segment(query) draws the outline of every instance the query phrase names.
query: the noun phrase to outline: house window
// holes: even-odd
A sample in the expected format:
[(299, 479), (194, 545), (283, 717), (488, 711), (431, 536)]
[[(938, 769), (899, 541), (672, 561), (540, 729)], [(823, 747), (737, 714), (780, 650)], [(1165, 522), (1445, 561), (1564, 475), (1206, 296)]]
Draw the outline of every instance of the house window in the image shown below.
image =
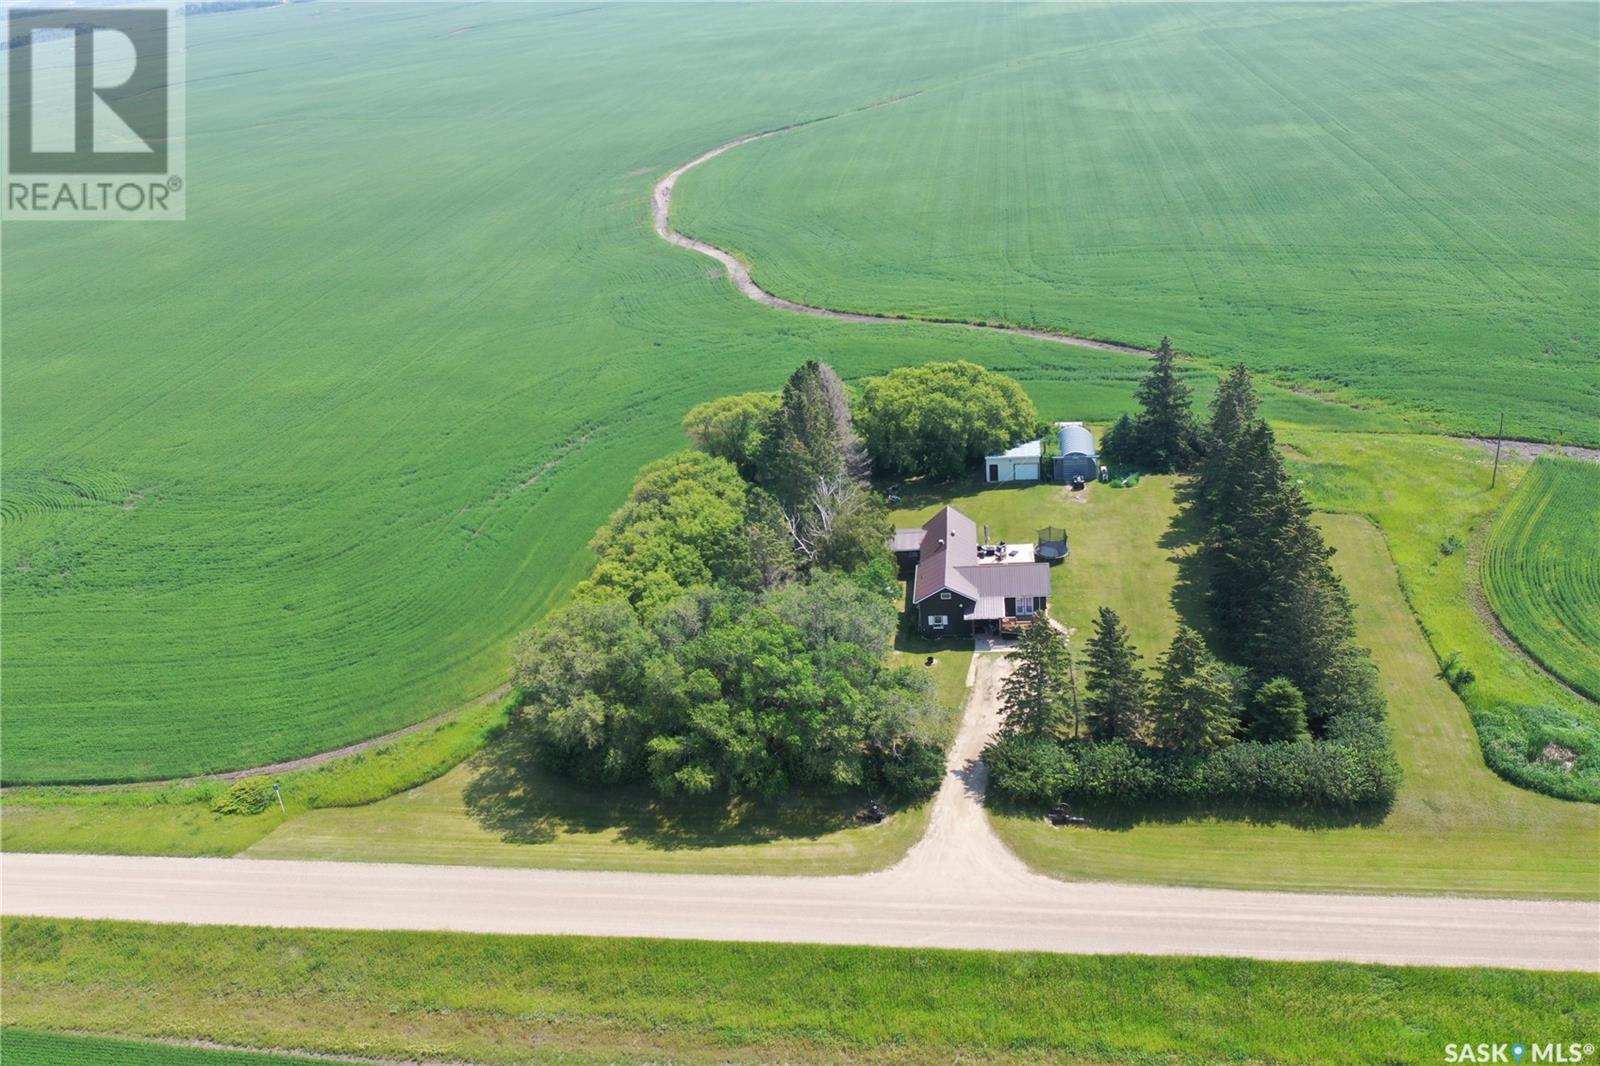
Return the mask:
[(1016, 605), (1016, 613), (1018, 617), (1029, 617), (1033, 615), (1035, 610), (1034, 599), (1030, 597), (1017, 598)]
[(929, 628), (945, 628), (948, 624), (948, 615), (932, 615), (928, 617), (928, 624)]
[(951, 600), (951, 593), (947, 591), (945, 592), (941, 592), (940, 597), (941, 600)]

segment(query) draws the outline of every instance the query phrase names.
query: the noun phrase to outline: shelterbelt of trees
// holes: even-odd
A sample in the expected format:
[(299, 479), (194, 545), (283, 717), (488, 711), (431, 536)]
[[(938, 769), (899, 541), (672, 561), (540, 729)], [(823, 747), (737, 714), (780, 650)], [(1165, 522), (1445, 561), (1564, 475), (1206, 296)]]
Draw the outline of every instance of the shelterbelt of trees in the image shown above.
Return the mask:
[(1065, 799), (1104, 803), (1238, 801), (1334, 808), (1384, 806), (1393, 801), (1401, 774), (1385, 724), (1385, 705), (1368, 652), (1355, 644), (1351, 605), (1305, 499), (1286, 471), (1244, 365), (1233, 369), (1213, 398), (1209, 426), (1196, 425), (1188, 389), (1174, 373), (1172, 346), (1165, 340), (1138, 392), (1140, 415), (1120, 422), (1102, 444), (1109, 460), (1150, 470), (1191, 473), (1191, 504), (1205, 523), (1210, 615), (1220, 660), (1194, 630), (1183, 626), (1148, 677), (1115, 610), (1103, 605), (1085, 645), (1082, 693), (1069, 647), (1054, 628), (1035, 624), (1014, 653), (1019, 662), (1005, 689), (1005, 729), (985, 755), (997, 793), (1020, 802), (1052, 803)]
[[(896, 470), (909, 470), (935, 451), (920, 441), (937, 433), (936, 422), (903, 405), (893, 414), (877, 413), (865, 441), (855, 425), (850, 395), (830, 366), (808, 361), (778, 391), (711, 400), (690, 411), (683, 424), (696, 449), (669, 456), (642, 470), (628, 499), (590, 544), (598, 562), (567, 605), (518, 641), (514, 680), (522, 696), (515, 729), (545, 765), (587, 783), (651, 782), (662, 793), (776, 796), (797, 785), (830, 789), (863, 788), (904, 797), (925, 796), (938, 786), (947, 742), (944, 714), (924, 675), (886, 665), (897, 623), (896, 580), (886, 546), (889, 525), (883, 503), (866, 485), (874, 436), (897, 441)], [(956, 392), (977, 372), (979, 385), (1002, 400), (991, 414), (1031, 428), (1039, 418), (1021, 388), (967, 363), (920, 368)], [(990, 440), (973, 422), (961, 448), (988, 448)]]

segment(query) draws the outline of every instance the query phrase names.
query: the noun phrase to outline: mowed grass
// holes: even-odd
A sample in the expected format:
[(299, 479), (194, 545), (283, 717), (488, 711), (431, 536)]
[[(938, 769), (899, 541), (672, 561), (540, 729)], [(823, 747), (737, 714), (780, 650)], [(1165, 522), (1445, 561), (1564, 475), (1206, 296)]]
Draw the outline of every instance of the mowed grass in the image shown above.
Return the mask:
[(1600, 979), (1588, 974), (1129, 956), (1087, 956), (644, 940), (229, 928), (7, 918), (4, 923), (4, 1010), (7, 1024), (36, 1030), (58, 1028), (391, 1058), (485, 1062), (764, 1061), (1189, 1063), (1222, 1061), (1347, 1063), (1439, 1061), (1445, 1043), (1506, 1040), (1529, 1032), (1582, 1041), (1600, 1025)]
[(7, 230), (0, 571), (4, 589), (6, 783), (147, 779), (265, 764), (373, 736), (460, 704), (505, 680), (509, 638), (557, 602), (588, 565), (585, 545), (643, 463), (684, 443), (676, 423), (700, 399), (779, 383), (805, 357), (828, 359), (849, 377), (932, 358), (966, 358), (1115, 383), (1099, 395), (1109, 404), (1139, 360), (929, 326), (863, 328), (764, 309), (737, 295), (704, 258), (660, 242), (647, 222), (650, 185), (670, 167), (739, 133), (844, 111), (1005, 62), (1007, 49), (972, 45), (977, 9), (728, 7), (707, 18), (689, 10), (333, 3), (211, 14), (189, 25), (189, 219), (174, 226), (21, 226)]
[(1600, 215), (1600, 16), (1593, 4), (1352, 5), (1229, 4), (996, 6), (963, 23), (975, 49), (1006, 52), (1007, 65), (970, 76), (956, 72), (916, 98), (743, 146), (686, 176), (674, 197), (678, 228), (739, 253), (762, 285), (786, 297), (841, 310), (1018, 323), (1151, 346), (1166, 332), (1185, 350), (1218, 364), (1244, 359), (1261, 370), (1459, 433), (1492, 432), (1502, 407), (1512, 436), (1600, 443)]
[[(1001, 838), (1035, 869), (1067, 879), (1122, 880), (1258, 889), (1423, 893), (1521, 897), (1600, 898), (1600, 808), (1534, 794), (1503, 781), (1484, 765), (1467, 709), (1437, 674), (1438, 666), (1407, 604), (1380, 531), (1360, 515), (1329, 515), (1318, 518), (1355, 605), (1359, 641), (1373, 651), (1389, 706), (1390, 725), (1405, 776), (1397, 803), (1386, 815), (1352, 820), (1260, 811), (1248, 818), (1152, 812), (1095, 828), (1058, 829), (1031, 811), (993, 811), (992, 821)], [(1152, 587), (1142, 610), (1157, 611), (1170, 590)], [(1099, 560), (1102, 565), (1138, 566), (1136, 554)], [(1160, 490), (1148, 481), (1130, 492)]]
[[(1432, 437), (1330, 433), (1297, 427), (1284, 435), (1292, 447), (1291, 464), (1317, 508), (1365, 515), (1381, 526), (1407, 599), (1439, 664), (1450, 660), (1473, 673), (1474, 679), (1457, 690), (1473, 716), (1489, 758), (1510, 778), (1557, 796), (1600, 800), (1600, 706), (1561, 685), (1513, 644), (1498, 638), (1490, 625), (1474, 549), (1494, 515), (1511, 502), (1529, 464), (1514, 458), (1503, 458), (1497, 484), (1491, 489), (1492, 452), (1479, 446)], [(1567, 742), (1586, 747), (1591, 754), (1571, 769), (1541, 759), (1552, 722)]]
[(869, 798), (859, 793), (831, 796), (797, 795), (776, 803), (748, 804), (717, 798), (701, 802), (661, 799), (645, 787), (603, 789), (573, 785), (532, 766), (507, 745), (498, 745), (433, 782), (369, 806), (313, 811), (286, 821), (242, 853), (249, 857), (722, 874), (849, 874), (884, 868), (898, 860), (922, 834), (930, 811), (927, 803), (896, 811), (882, 823), (859, 827), (853, 820)]
[(1483, 582), (1497, 616), (1522, 647), (1544, 666), (1593, 699), (1600, 699), (1600, 464), (1549, 456), (1539, 458), (1491, 529), (1483, 560)]

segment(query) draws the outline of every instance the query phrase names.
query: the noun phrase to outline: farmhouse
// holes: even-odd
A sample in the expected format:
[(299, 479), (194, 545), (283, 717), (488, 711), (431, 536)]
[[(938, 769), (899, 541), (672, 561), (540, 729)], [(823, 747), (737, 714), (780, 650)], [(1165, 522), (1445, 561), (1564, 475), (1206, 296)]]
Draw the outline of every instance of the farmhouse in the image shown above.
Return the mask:
[(987, 456), (985, 462), (985, 480), (989, 482), (1036, 481), (1041, 478), (1042, 452), (1042, 440), (1035, 440), (1022, 443), (1003, 453)]
[(1035, 561), (1033, 545), (981, 545), (974, 521), (954, 508), (944, 507), (919, 529), (895, 530), (892, 546), (903, 566), (914, 571), (911, 598), (918, 630), (929, 635), (967, 635), (1004, 628), (1007, 624), (1028, 619), (1046, 607), (1051, 585), (1049, 564)]
[(1090, 482), (1097, 477), (1099, 467), (1093, 436), (1081, 422), (1063, 422), (1056, 425), (1059, 450), (1053, 461), (1053, 480), (1059, 483), (1066, 483), (1079, 476)]

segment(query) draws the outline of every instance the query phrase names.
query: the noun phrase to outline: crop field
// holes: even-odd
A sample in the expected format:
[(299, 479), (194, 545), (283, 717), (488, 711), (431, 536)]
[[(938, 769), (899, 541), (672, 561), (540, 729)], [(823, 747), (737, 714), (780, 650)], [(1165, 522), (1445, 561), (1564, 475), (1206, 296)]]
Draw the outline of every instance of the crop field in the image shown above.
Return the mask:
[[(683, 224), (741, 232), (755, 215), (831, 200), (827, 224), (793, 222), (788, 247), (731, 241), (813, 288), (795, 264), (812, 264), (851, 285), (851, 303), (925, 311), (955, 303), (908, 303), (833, 254), (867, 242), (915, 288), (932, 268), (965, 300), (998, 298), (998, 317), (1069, 325), (1149, 343), (1171, 331), (1183, 347), (1361, 391), (1361, 410), (1272, 389), (1272, 417), (1322, 428), (1383, 429), (1419, 409), (1417, 377), (1444, 345), (1463, 372), (1437, 385), (1428, 419), (1463, 427), (1491, 393), (1504, 397), (1517, 430), (1574, 438), (1593, 367), (1591, 189), (1595, 110), (1590, 7), (1371, 9), (1367, 24), (1320, 7), (874, 8), (718, 7), (714, 21), (695, 8), (316, 3), (194, 17), (189, 27), (188, 221), (170, 225), (8, 226), (0, 424), (6, 783), (163, 778), (292, 758), (385, 732), (472, 699), (505, 680), (508, 639), (559, 600), (587, 563), (585, 543), (643, 462), (681, 444), (676, 422), (699, 399), (778, 383), (804, 357), (829, 359), (849, 378), (927, 359), (971, 358), (1018, 375), (1042, 403), (1101, 421), (1126, 409), (1140, 359), (936, 326), (858, 326), (783, 313), (745, 301), (701, 257), (663, 244), (648, 227), (649, 188), (668, 168), (739, 134), (825, 116), (844, 116), (731, 154), (685, 180)], [(991, 267), (948, 246), (949, 226), (906, 223), (903, 166), (946, 175), (933, 159), (997, 160), (996, 128), (1052, 159), (1097, 172), (1060, 172), (1073, 212), (1020, 169), (941, 176), (935, 224), (956, 211), (1015, 240)], [(1282, 43), (1313, 49), (1346, 112), (1318, 116), (1290, 104), (1300, 61)], [(812, 176), (773, 203), (775, 154), (834, 144)], [(1213, 90), (1254, 116), (1249, 130), (1177, 122)], [(1412, 94), (1423, 112), (1375, 113), (1386, 91), (1470, 74), (1472, 92)], [(1050, 118), (1124, 130), (1145, 152), (1040, 128)], [(1159, 200), (1203, 230), (1152, 243), (1148, 209)], [(1225, 177), (1217, 148), (1266, 181), (1206, 201)], [(1108, 247), (1088, 216), (1119, 219), (1132, 259)], [(1104, 98), (1085, 99), (1077, 79), (1098, 69)], [(1331, 204), (1343, 212), (1331, 233), (1307, 226)], [(1157, 70), (1179, 80), (1161, 94), (1144, 91)], [(881, 166), (868, 182), (838, 164)], [(1209, 364), (1189, 368), (1203, 393)], [(1283, 176), (1298, 159), (1305, 188)]]
[(1256, 368), (1363, 403), (1399, 406), (1420, 426), (1470, 434), (1492, 431), (1503, 405), (1512, 436), (1600, 443), (1600, 219), (1592, 208), (1600, 191), (1600, 12), (1593, 4), (1282, 6), (1222, 3), (993, 10), (969, 27), (979, 48), (1007, 54), (1007, 65), (972, 77), (952, 76), (916, 98), (743, 146), (683, 178), (674, 201), (679, 229), (742, 255), (759, 283), (786, 298), (843, 310), (1019, 323), (1144, 345), (1169, 332), (1180, 349), (1217, 362), (1247, 359)]
[[(996, 57), (967, 50), (962, 16), (853, 7), (835, 12), (826, 31), (799, 9), (718, 9), (714, 34), (693, 10), (429, 5), (313, 4), (196, 17), (189, 28), (189, 219), (181, 224), (7, 226), (3, 386), (5, 781), (127, 780), (247, 766), (325, 749), (393, 729), (465, 701), (505, 680), (508, 638), (553, 605), (586, 566), (585, 544), (643, 462), (683, 443), (676, 424), (688, 406), (717, 394), (776, 385), (806, 356), (827, 358), (852, 375), (938, 356), (1081, 372), (1106, 383), (1100, 405), (1122, 404), (1138, 360), (930, 327), (863, 329), (760, 309), (739, 296), (696, 255), (665, 245), (648, 228), (649, 186), (667, 168), (735, 134), (899, 95)], [(909, 34), (922, 42), (895, 65), (877, 59)]]
[(1600, 464), (1547, 456), (1539, 458), (1490, 532), (1483, 561), (1483, 581), (1496, 615), (1521, 646), (1548, 669), (1591, 698), (1600, 700)]

